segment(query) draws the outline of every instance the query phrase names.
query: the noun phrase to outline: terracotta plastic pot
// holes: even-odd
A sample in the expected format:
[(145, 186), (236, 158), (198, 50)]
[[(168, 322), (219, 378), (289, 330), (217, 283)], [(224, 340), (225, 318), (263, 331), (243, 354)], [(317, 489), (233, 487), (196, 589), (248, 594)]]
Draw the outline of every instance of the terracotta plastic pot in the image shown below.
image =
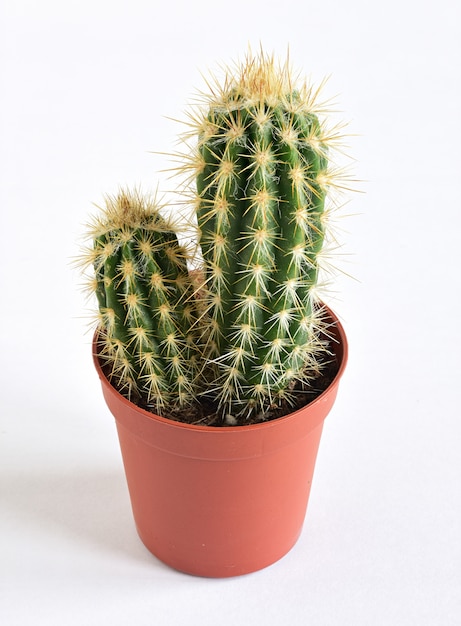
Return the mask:
[(331, 330), (337, 341), (334, 345), (340, 365), (338, 373), (328, 389), (307, 406), (283, 418), (255, 425), (231, 427), (194, 426), (171, 421), (139, 408), (117, 392), (104, 375), (96, 353), (96, 335), (93, 343), (94, 359), (107, 405), (115, 418), (135, 522), (141, 539), (147, 548), (160, 560), (178, 570), (191, 574), (210, 577), (226, 577), (240, 575), (262, 569), (283, 557), (295, 545), (303, 526), (323, 423), (334, 402), (347, 359), (347, 340), (343, 329), (333, 312), (328, 312), (335, 325)]

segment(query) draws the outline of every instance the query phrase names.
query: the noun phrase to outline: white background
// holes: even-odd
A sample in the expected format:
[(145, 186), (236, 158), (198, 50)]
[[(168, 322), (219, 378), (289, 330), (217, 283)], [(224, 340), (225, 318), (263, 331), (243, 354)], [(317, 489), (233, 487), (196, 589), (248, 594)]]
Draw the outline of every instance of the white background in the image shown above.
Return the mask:
[[(325, 626), (461, 625), (461, 557), (460, 264), (461, 16), (458, 3), (449, 0), (409, 2), (251, 0), (67, 1), (4, 0), (0, 9), (1, 93), (0, 199), (1, 253), (1, 435), (0, 620), (9, 626), (71, 626), (283, 624)], [(354, 194), (346, 211), (357, 215), (343, 222), (346, 259), (339, 263), (358, 280), (340, 279), (329, 303), (342, 317), (350, 341), (350, 359), (336, 406), (326, 421), (306, 522), (299, 543), (283, 560), (263, 571), (237, 579), (207, 580), (180, 574), (159, 563), (142, 545), (134, 529), (113, 420), (104, 404), (91, 360), (86, 303), (79, 289), (80, 275), (70, 266), (94, 203), (126, 184), (168, 190), (165, 158), (152, 152), (170, 152), (181, 128), (166, 117), (181, 117), (195, 89), (205, 88), (201, 73), (244, 56), (248, 43), (284, 57), (289, 45), (292, 64), (316, 82), (331, 74), (325, 94), (335, 95), (352, 134), (349, 151), (357, 160), (353, 170), (365, 194)]]

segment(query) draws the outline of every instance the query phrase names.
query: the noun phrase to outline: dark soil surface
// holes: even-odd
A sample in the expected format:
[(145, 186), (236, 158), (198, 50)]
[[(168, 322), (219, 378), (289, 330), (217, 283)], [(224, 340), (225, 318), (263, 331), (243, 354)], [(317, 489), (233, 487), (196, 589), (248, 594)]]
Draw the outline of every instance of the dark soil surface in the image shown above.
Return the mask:
[(338, 372), (338, 362), (334, 356), (322, 365), (321, 371), (315, 380), (310, 381), (309, 385), (298, 383), (293, 390), (293, 403), (286, 402), (272, 408), (262, 415), (255, 414), (249, 417), (240, 416), (228, 418), (217, 412), (217, 407), (211, 403), (206, 401), (197, 406), (183, 411), (173, 412), (164, 416), (170, 419), (191, 424), (220, 427), (225, 426), (239, 426), (255, 424), (272, 420), (282, 417), (302, 408), (314, 400), (324, 391), (328, 388)]
[[(216, 405), (205, 399), (200, 404), (181, 410), (173, 409), (164, 413), (163, 417), (176, 421), (195, 425), (221, 427), (226, 426), (239, 426), (255, 424), (272, 420), (285, 416), (305, 406), (317, 398), (330, 385), (337, 373), (339, 365), (332, 350), (327, 359), (322, 365), (318, 376), (307, 384), (297, 383), (292, 392), (292, 403), (284, 402), (279, 406), (275, 406), (263, 414), (254, 414), (249, 417), (245, 415), (239, 416), (226, 416), (219, 412)], [(131, 397), (131, 401), (147, 411), (152, 411), (142, 400), (136, 401)]]

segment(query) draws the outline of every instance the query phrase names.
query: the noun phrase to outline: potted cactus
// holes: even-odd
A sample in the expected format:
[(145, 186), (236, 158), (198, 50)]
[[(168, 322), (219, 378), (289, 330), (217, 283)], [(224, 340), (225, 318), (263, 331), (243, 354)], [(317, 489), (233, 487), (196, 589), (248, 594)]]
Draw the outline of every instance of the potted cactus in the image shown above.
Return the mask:
[[(191, 186), (179, 189), (196, 216), (196, 223), (173, 223), (155, 200), (129, 189), (106, 199), (106, 205), (89, 230), (92, 243), (82, 262), (93, 269), (91, 284), (99, 303), (98, 325), (93, 340), (94, 361), (108, 406), (115, 416), (135, 521), (142, 541), (156, 556), (177, 569), (196, 575), (223, 577), (253, 572), (278, 560), (294, 545), (302, 528), (324, 419), (332, 406), (347, 359), (347, 341), (339, 320), (318, 298), (319, 268), (327, 234), (326, 196), (339, 185), (328, 159), (338, 134), (325, 128), (315, 90), (295, 81), (287, 65), (280, 66), (262, 52), (226, 74), (223, 86), (215, 85), (190, 116), (191, 130), (183, 136), (188, 150), (177, 156)], [(184, 230), (196, 230), (196, 247), (183, 247)]]

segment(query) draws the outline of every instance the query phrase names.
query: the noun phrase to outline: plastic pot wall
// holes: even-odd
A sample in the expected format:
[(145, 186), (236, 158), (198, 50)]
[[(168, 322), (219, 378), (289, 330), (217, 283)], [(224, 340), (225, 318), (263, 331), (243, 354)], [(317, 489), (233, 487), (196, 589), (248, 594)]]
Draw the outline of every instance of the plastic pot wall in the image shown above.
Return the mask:
[(264, 568), (284, 556), (296, 543), (303, 526), (324, 420), (333, 405), (347, 359), (347, 341), (343, 328), (333, 313), (328, 311), (334, 326), (330, 331), (336, 340), (334, 346), (340, 366), (334, 381), (315, 401), (288, 416), (260, 424), (240, 427), (214, 427), (187, 425), (160, 417), (141, 409), (119, 394), (104, 376), (96, 352), (97, 334), (93, 342), (94, 359), (107, 405), (115, 418), (136, 527), (143, 543), (158, 558), (175, 569), (195, 575), (214, 577), (236, 576)]

